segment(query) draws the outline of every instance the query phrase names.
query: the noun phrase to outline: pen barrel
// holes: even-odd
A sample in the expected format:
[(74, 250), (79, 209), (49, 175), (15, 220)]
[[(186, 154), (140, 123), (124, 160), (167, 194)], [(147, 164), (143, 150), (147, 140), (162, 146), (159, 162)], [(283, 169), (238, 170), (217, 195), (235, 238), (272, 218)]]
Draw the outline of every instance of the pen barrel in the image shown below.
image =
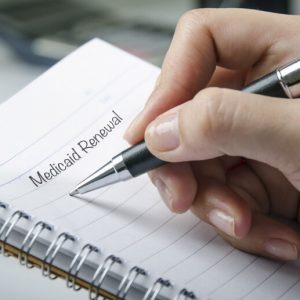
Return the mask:
[(123, 161), (131, 175), (134, 177), (138, 176), (142, 174), (165, 164), (166, 164), (166, 162), (159, 159), (152, 154), (147, 148), (145, 142), (142, 142), (122, 152)]
[(248, 85), (243, 88), (242, 91), (251, 93), (255, 94), (259, 94), (267, 96), (282, 98), (288, 98), (288, 96), (285, 92), (281, 83), (278, 77), (277, 70), (264, 76), (255, 81), (252, 82)]

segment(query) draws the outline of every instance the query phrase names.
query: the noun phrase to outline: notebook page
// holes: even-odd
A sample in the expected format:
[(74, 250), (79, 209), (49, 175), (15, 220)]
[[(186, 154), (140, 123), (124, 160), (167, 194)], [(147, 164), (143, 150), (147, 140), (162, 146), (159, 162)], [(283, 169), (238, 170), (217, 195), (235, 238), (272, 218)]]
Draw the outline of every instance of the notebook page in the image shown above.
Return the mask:
[(211, 227), (200, 221), (190, 213), (179, 215), (171, 214), (166, 208), (146, 176), (95, 191), (83, 196), (70, 198), (67, 194), (75, 185), (108, 160), (127, 146), (122, 137), (125, 129), (134, 116), (142, 109), (153, 87), (160, 70), (99, 40), (93, 40), (68, 57), (0, 107), (0, 136), (2, 143), (0, 150), (0, 199), (49, 221), (58, 226), (79, 235), (83, 240), (97, 245), (107, 253), (113, 253), (124, 258), (132, 265), (139, 265), (149, 270), (153, 277), (164, 277), (181, 287), (185, 286), (195, 291), (197, 295), (204, 295), (211, 299), (261, 299), (263, 294), (263, 299), (298, 299), (300, 291), (300, 262), (285, 264), (269, 261), (235, 250), (221, 239)]

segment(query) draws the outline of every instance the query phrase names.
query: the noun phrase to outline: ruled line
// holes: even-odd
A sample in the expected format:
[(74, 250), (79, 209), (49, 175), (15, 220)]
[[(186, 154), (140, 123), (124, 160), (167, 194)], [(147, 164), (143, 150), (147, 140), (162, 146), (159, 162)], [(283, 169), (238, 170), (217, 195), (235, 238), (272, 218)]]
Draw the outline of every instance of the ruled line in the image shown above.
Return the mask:
[(105, 193), (113, 188), (112, 184), (111, 186), (109, 186), (105, 189), (101, 189), (101, 192), (95, 195), (95, 197), (90, 200), (88, 200), (82, 205), (81, 205), (74, 209), (67, 212), (68, 213), (63, 214), (58, 217), (55, 218), (54, 221), (58, 220), (65, 217), (69, 216), (81, 209), (87, 206), (89, 206), (96, 202), (99, 198), (101, 196), (105, 194)]
[(65, 193), (55, 198), (48, 202), (42, 204), (31, 209), (31, 211), (35, 211), (44, 207), (50, 205), (59, 200), (67, 196), (69, 194)]
[[(91, 97), (85, 100), (85, 102), (83, 103), (78, 107), (70, 114), (65, 118), (53, 127), (49, 129), (46, 133), (27, 146), (4, 161), (0, 163), (0, 167), (3, 166), (19, 155), (23, 153), (30, 148), (42, 140), (46, 137), (52, 132), (57, 129), (67, 121), (75, 115), (82, 110), (83, 106), (84, 107), (94, 100), (104, 91), (117, 80), (118, 80), (122, 77), (127, 74), (128, 70), (132, 70), (132, 67), (130, 67), (119, 74), (100, 89)], [(134, 66), (133, 68), (134, 70), (136, 66)], [(0, 188), (2, 185), (1, 183)]]
[(244, 271), (250, 267), (252, 265), (258, 260), (258, 257), (254, 257), (253, 260), (246, 265), (241, 269), (233, 276), (231, 277), (222, 284), (211, 291), (209, 294), (210, 295), (214, 294), (216, 291), (224, 287), (225, 286), (231, 281), (238, 276)]
[[(31, 194), (32, 193), (39, 191), (47, 186), (48, 182), (44, 183), (44, 185), (38, 188), (35, 188), (31, 190), (26, 192), (23, 194), (17, 196), (10, 199), (8, 199), (5, 201), (12, 202), (17, 201), (17, 200), (22, 198), (26, 196)], [(56, 200), (55, 198), (54, 200), (49, 202), (50, 203), (55, 202)], [(70, 194), (66, 193), (64, 195), (66, 196)], [(47, 204), (48, 203), (44, 204), (47, 205)], [(100, 116), (99, 118), (101, 118)], [(130, 116), (129, 118), (131, 118)], [(70, 188), (72, 188), (71, 186)]]
[(149, 260), (155, 256), (169, 248), (181, 240), (186, 236), (194, 229), (202, 223), (202, 221), (198, 221), (197, 223), (193, 225), (190, 229), (182, 234), (178, 237), (172, 242), (167, 245), (167, 246), (162, 248), (149, 256), (139, 262), (142, 263), (143, 263)]
[(249, 295), (255, 291), (256, 289), (262, 285), (270, 278), (275, 274), (276, 274), (277, 271), (285, 265), (285, 263), (282, 263), (280, 264), (262, 281), (253, 288), (239, 299), (244, 299)]
[(278, 300), (281, 299), (290, 291), (299, 283), (300, 283), (300, 277), (296, 282), (289, 287), (284, 293), (274, 300)]
[(160, 199), (159, 201), (157, 201), (145, 210), (144, 210), (142, 214), (138, 215), (132, 220), (126, 224), (117, 229), (114, 230), (109, 233), (108, 233), (97, 240), (96, 242), (98, 242), (102, 241), (108, 237), (110, 237), (129, 226), (133, 224), (138, 220), (141, 219), (144, 215), (150, 211), (156, 206), (161, 203)]
[(142, 237), (138, 239), (129, 245), (119, 249), (118, 252), (120, 252), (120, 253), (132, 247), (141, 241), (145, 239), (154, 233), (158, 231), (164, 226), (175, 218), (175, 216), (173, 215), (169, 217), (166, 220), (158, 226)]
[(124, 205), (129, 201), (135, 196), (141, 192), (147, 185), (147, 183), (143, 185), (142, 186), (142, 187), (134, 192), (134, 193), (129, 196), (121, 203), (107, 212), (107, 213), (96, 219), (88, 223), (83, 226), (74, 229), (74, 230), (79, 232), (87, 228), (87, 227), (96, 223), (105, 217), (113, 213)]
[[(69, 197), (69, 194), (67, 193), (62, 194), (64, 195), (60, 195), (60, 196), (55, 198), (48, 202), (42, 204), (31, 209), (31, 211), (35, 211), (45, 207), (48, 206), (49, 206), (56, 202), (65, 197)], [(102, 192), (91, 201), (91, 202), (95, 202), (99, 196), (106, 192), (106, 191), (110, 189), (108, 188), (103, 191), (100, 191)], [(60, 218), (60, 217), (55, 218), (57, 219), (53, 219), (56, 220)], [(67, 214), (63, 215), (65, 216), (69, 215)], [(87, 205), (85, 204), (83, 205), (81, 206), (83, 206)], [(77, 208), (76, 209), (77, 211)]]
[(164, 271), (163, 274), (164, 275), (168, 272), (175, 268), (186, 261), (187, 260), (193, 256), (197, 253), (199, 252), (209, 244), (215, 240), (218, 236), (218, 234), (216, 234), (205, 243), (194, 251), (189, 255), (185, 257), (181, 260)]
[(190, 283), (194, 280), (198, 279), (198, 277), (199, 277), (207, 272), (221, 262), (227, 257), (235, 251), (235, 250), (233, 247), (229, 252), (224, 255), (214, 263), (207, 268), (191, 278), (187, 281), (186, 280), (185, 284), (189, 284)]
[[(92, 124), (93, 125), (107, 113), (116, 103), (120, 103), (124, 101), (134, 90), (141, 87), (151, 75), (148, 75), (137, 83), (137, 84), (126, 93), (119, 97), (118, 100), (114, 101), (107, 111), (102, 112), (102, 113), (87, 126), (84, 129), (74, 136), (48, 156), (33, 166), (28, 170), (22, 173), (16, 177), (12, 179), (7, 182), (0, 184), (0, 188), (1, 188), (19, 179), (31, 171), (38, 166), (43, 162), (47, 160), (57, 153), (67, 145), (71, 142), (77, 138), (86, 131), (91, 128)], [(12, 201), (16, 198), (13, 198), (8, 201)], [(34, 191), (38, 189), (36, 189), (31, 190)]]

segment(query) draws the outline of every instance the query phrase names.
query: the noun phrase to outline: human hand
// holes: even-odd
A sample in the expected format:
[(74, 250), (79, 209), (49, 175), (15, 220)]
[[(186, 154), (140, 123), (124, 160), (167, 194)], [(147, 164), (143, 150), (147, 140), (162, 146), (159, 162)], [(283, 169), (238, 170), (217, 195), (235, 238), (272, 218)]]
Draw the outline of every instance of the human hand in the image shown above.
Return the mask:
[(185, 14), (179, 22), (170, 48), (165, 59), (157, 85), (144, 109), (127, 130), (125, 137), (131, 143), (136, 143), (144, 138), (150, 151), (161, 159), (176, 163), (166, 165), (150, 173), (150, 177), (159, 190), (168, 207), (173, 211), (180, 213), (190, 209), (203, 220), (213, 225), (224, 238), (237, 248), (260, 255), (283, 260), (294, 260), (300, 256), (300, 235), (293, 228), (277, 219), (274, 215), (287, 219), (300, 221), (299, 195), (300, 183), (300, 100), (278, 99), (235, 91), (251, 81), (300, 56), (298, 51), (300, 21), (299, 17), (236, 9), (194, 10)]

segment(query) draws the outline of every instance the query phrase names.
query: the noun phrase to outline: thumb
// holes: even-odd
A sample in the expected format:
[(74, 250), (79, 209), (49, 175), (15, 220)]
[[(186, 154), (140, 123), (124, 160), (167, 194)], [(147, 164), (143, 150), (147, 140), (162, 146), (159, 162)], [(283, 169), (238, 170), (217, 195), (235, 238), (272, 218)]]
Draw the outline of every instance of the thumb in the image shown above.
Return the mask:
[(266, 163), (283, 171), (291, 172), (300, 168), (294, 164), (300, 159), (300, 104), (299, 100), (290, 100), (274, 98), (221, 88), (209, 88), (201, 91), (191, 100), (161, 115), (148, 126), (145, 133), (145, 139), (150, 151), (156, 156), (163, 160), (175, 162), (211, 159), (222, 155), (241, 156)]

